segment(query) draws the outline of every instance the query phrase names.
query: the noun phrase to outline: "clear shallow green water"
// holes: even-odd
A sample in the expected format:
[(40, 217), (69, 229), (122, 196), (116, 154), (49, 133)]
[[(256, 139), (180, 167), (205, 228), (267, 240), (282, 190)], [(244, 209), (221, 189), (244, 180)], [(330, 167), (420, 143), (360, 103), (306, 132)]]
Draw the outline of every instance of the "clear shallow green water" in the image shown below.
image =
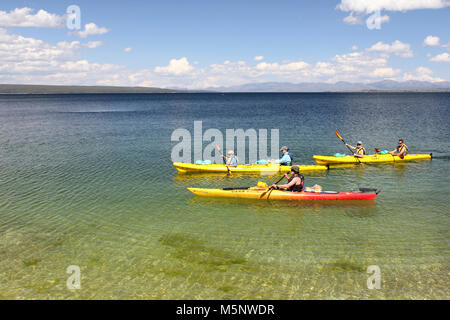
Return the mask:
[[(449, 299), (449, 255), (449, 128), (450, 94), (202, 94), (192, 95), (2, 96), (0, 103), (0, 298), (189, 299), (307, 299), (380, 298)], [(431, 161), (402, 164), (368, 165), (306, 175), (307, 185), (319, 184), (330, 190), (355, 190), (359, 187), (378, 187), (383, 191), (374, 203), (301, 203), (269, 201), (206, 199), (194, 197), (185, 188), (190, 186), (207, 187), (251, 186), (258, 181), (275, 182), (279, 176), (177, 175), (170, 162), (171, 132), (180, 127), (192, 130), (194, 120), (203, 120), (204, 131), (208, 128), (280, 128), (280, 143), (289, 145), (300, 163), (312, 163), (311, 155), (345, 152), (345, 147), (334, 137), (334, 129), (339, 128), (348, 142), (361, 138), (372, 151), (374, 146), (391, 149), (399, 136), (404, 137), (412, 153), (432, 153), (437, 157)], [(81, 266), (81, 290), (68, 290), (66, 268), (70, 265)], [(367, 290), (368, 265), (379, 265), (383, 287), (379, 290)]]

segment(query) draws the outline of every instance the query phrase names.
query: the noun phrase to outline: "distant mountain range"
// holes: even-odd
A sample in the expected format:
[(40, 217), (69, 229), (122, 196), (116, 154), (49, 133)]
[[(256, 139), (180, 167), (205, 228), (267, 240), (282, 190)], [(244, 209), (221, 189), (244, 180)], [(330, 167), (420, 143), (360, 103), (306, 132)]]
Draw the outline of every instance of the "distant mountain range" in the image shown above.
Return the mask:
[(185, 90), (166, 89), (149, 87), (127, 87), (105, 86), (74, 86), (52, 85), (30, 85), (8, 84), (0, 84), (0, 94), (95, 94), (126, 93), (169, 93), (190, 92)]
[(401, 82), (390, 80), (383, 80), (383, 81), (368, 83), (359, 83), (345, 82), (327, 83), (321, 82), (315, 83), (309, 82), (299, 83), (277, 82), (250, 83), (241, 85), (226, 87), (207, 88), (204, 90), (220, 92), (325, 92), (360, 91), (430, 91), (450, 91), (450, 82), (446, 81), (440, 82), (414, 81), (415, 80)]
[(446, 81), (440, 82), (412, 81), (407, 81), (401, 82), (389, 80), (379, 81), (380, 82), (366, 83), (339, 82), (333, 83), (315, 83), (309, 82), (299, 83), (277, 82), (250, 83), (236, 86), (222, 87), (210, 87), (203, 90), (189, 90), (181, 88), (173, 88), (139, 87), (99, 86), (75, 86), (53, 85), (34, 85), (12, 84), (0, 84), (0, 94), (90, 94), (129, 93), (186, 93), (217, 92), (359, 92), (382, 91), (445, 91), (450, 92), (450, 82)]

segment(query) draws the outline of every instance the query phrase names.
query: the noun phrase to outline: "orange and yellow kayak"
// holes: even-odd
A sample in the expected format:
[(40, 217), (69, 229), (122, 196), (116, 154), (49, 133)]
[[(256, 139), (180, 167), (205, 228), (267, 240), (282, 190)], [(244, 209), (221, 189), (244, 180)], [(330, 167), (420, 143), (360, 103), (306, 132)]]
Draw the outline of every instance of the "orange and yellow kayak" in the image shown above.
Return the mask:
[(270, 190), (267, 188), (255, 187), (251, 187), (247, 189), (241, 188), (232, 189), (234, 188), (217, 189), (199, 188), (188, 188), (188, 190), (198, 196), (213, 197), (243, 198), (252, 199), (292, 200), (374, 200), (377, 196), (380, 190), (372, 189), (360, 189), (360, 192), (346, 192), (324, 191), (315, 192), (311, 191), (294, 192), (278, 190)]

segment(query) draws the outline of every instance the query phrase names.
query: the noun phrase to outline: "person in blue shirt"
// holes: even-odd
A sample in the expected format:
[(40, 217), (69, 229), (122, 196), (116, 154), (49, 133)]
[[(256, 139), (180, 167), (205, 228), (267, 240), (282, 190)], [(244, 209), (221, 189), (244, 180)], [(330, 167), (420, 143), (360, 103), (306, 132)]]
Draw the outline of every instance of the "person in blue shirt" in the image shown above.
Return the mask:
[(280, 159), (276, 160), (272, 160), (271, 162), (286, 166), (291, 166), (292, 162), (292, 155), (289, 151), (288, 147), (287, 146), (283, 146), (280, 151), (281, 151), (283, 155), (282, 156)]
[(235, 157), (234, 152), (233, 150), (229, 150), (227, 153), (227, 156), (223, 155), (223, 157), (225, 160), (226, 167), (227, 166), (232, 167), (236, 167), (238, 165), (238, 161), (236, 155)]

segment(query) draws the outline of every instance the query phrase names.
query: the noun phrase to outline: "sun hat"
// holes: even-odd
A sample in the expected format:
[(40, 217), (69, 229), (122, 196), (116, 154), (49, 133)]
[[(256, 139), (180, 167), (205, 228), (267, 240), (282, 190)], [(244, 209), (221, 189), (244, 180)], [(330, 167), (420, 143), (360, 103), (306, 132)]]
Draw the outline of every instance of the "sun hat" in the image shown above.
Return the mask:
[(295, 172), (295, 173), (299, 173), (299, 167), (295, 165), (291, 167), (291, 170)]
[(279, 150), (281, 151), (286, 150), (287, 151), (290, 149), (286, 146), (284, 146)]

